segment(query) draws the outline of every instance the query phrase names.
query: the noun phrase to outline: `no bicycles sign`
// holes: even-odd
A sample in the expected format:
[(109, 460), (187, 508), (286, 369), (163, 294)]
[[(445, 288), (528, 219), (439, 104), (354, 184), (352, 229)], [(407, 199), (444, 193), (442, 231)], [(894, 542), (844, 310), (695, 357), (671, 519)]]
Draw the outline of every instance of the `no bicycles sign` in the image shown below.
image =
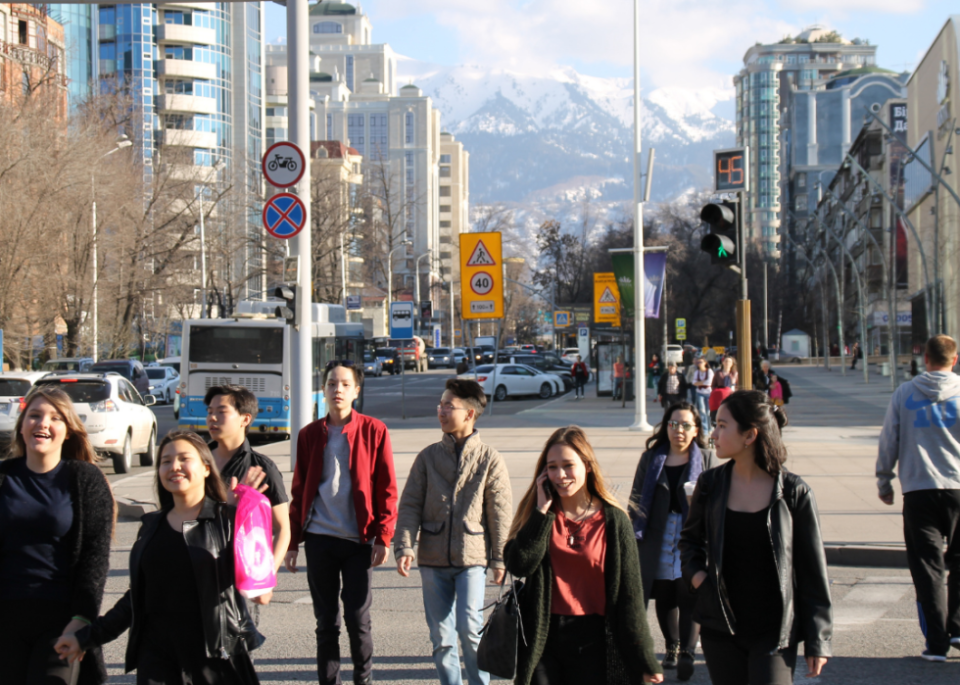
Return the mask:
[(284, 141), (276, 143), (269, 148), (265, 153), (262, 160), (262, 169), (264, 176), (269, 184), (278, 188), (286, 188), (296, 185), (302, 177), (305, 169), (305, 158), (299, 147), (292, 143)]

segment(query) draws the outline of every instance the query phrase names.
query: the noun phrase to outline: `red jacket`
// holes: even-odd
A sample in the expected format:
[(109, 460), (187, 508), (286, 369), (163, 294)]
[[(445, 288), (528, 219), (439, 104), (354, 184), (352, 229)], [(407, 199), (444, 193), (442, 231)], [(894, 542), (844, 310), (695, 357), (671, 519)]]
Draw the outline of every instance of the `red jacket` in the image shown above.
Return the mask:
[[(387, 427), (380, 421), (353, 411), (348, 422), (343, 428), (343, 433), (350, 447), (349, 464), (352, 491), (361, 541), (365, 543), (373, 539), (389, 548), (394, 533), (398, 512), (398, 490), (394, 467), (391, 444)], [(322, 477), (324, 453), (327, 437), (327, 418), (312, 422), (300, 431), (297, 444), (297, 459), (292, 483), (290, 508), (291, 534), (289, 550), (295, 550), (303, 540), (304, 530)]]

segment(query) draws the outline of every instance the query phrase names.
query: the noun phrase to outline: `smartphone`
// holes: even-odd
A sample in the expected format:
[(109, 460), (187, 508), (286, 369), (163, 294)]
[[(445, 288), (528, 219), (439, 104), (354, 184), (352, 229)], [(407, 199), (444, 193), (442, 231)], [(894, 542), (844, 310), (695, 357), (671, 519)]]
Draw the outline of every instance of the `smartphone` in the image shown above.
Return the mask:
[[(556, 492), (554, 487), (548, 476), (547, 476), (542, 483), (541, 487), (542, 487), (546, 499), (552, 500), (556, 498)], [(545, 475), (546, 470), (542, 471)]]

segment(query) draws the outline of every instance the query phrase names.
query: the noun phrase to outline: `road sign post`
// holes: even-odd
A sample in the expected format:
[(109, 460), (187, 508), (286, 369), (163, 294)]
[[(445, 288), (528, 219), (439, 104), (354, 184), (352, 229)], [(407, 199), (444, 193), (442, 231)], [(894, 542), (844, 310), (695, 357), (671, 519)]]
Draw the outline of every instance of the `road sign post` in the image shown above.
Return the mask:
[(283, 141), (273, 144), (264, 154), (262, 160), (262, 171), (268, 183), (276, 188), (284, 188), (295, 186), (302, 179), (306, 166), (306, 162), (302, 150), (292, 142)]
[(481, 320), (500, 319), (503, 315), (503, 267), (501, 234), (497, 232), (486, 232), (482, 233), (468, 233), (460, 235), (461, 291), (463, 318), (469, 320)]
[(263, 224), (266, 231), (275, 238), (284, 239), (292, 238), (298, 235), (306, 224), (307, 211), (305, 206), (298, 196), (288, 193), (279, 193), (269, 198), (265, 204), (262, 214)]
[(620, 296), (615, 273), (594, 273), (594, 323), (609, 323), (616, 327), (621, 326), (620, 315)]

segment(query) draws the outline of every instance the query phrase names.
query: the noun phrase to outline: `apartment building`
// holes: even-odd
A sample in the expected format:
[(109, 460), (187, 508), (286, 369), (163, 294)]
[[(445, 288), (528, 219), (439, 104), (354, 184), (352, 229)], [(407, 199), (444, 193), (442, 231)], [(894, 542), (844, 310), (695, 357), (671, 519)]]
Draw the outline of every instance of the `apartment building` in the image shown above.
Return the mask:
[(55, 109), (54, 116), (61, 121), (65, 120), (67, 109), (67, 80), (65, 70), (65, 49), (63, 27), (48, 14), (44, 6), (22, 3), (0, 4), (0, 101), (15, 104), (34, 94), (41, 94), (52, 97)]

